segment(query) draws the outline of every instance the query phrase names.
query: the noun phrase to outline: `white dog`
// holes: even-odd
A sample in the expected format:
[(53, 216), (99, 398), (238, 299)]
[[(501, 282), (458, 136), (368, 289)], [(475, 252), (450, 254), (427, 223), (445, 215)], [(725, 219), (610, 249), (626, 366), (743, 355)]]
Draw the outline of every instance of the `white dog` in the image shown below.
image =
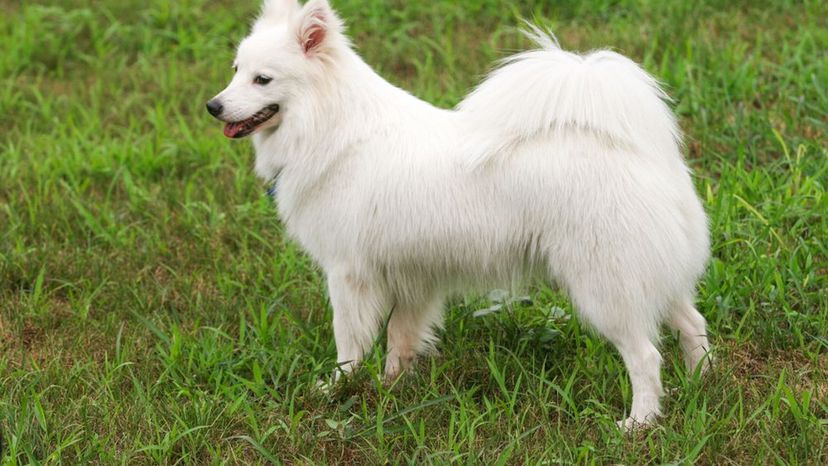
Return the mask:
[(695, 286), (710, 255), (707, 220), (680, 152), (680, 132), (656, 82), (631, 60), (608, 50), (579, 55), (561, 50), (551, 38), (532, 28), (539, 49), (511, 57), (452, 111), (435, 107), (384, 81), (355, 53), (343, 31), (343, 24), (325, 0), (312, 0), (303, 6), (295, 0), (267, 0), (251, 34), (240, 43), (234, 65), (236, 74), (226, 89), (208, 103), (209, 113), (226, 122), (225, 135), (236, 139), (253, 133), (257, 174), (278, 186), (278, 209), (288, 231), (327, 273), (338, 359), (346, 373), (361, 361), (387, 318), (386, 377), (392, 379), (435, 343), (446, 297), (451, 293), (507, 286), (538, 278), (565, 289), (582, 319), (615, 345), (628, 369), (634, 393), (627, 425), (650, 423), (659, 413), (660, 379), (659, 329), (664, 322), (678, 332), (687, 368), (706, 367), (706, 321), (694, 307)]

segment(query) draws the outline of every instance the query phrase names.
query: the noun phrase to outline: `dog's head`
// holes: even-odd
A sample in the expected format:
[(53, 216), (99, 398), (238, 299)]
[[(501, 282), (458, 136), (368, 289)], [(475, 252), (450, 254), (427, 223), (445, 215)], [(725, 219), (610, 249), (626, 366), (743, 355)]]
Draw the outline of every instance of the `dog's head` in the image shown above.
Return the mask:
[(336, 44), (347, 42), (342, 40), (342, 23), (325, 0), (312, 0), (302, 6), (295, 0), (265, 0), (261, 14), (253, 26), (251, 34), (240, 43), (233, 65), (235, 72), (234, 77), (225, 89), (207, 103), (207, 112), (225, 123), (224, 134), (231, 138), (240, 138), (267, 128), (276, 129), (289, 115), (292, 102), (301, 97), (306, 88), (306, 84), (317, 80), (325, 74), (324, 66)]

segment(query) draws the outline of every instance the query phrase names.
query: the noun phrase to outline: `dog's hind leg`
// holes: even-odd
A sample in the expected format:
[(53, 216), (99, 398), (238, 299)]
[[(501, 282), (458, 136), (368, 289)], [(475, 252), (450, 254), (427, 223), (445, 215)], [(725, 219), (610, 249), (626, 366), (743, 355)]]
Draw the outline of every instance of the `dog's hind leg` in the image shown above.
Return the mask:
[(377, 282), (357, 273), (347, 271), (328, 274), (329, 295), (333, 309), (333, 327), (337, 351), (338, 369), (335, 374), (335, 380), (343, 373), (350, 373), (361, 361), (377, 337), (381, 323), (386, 317), (389, 307), (388, 293)]
[(708, 353), (710, 346), (707, 335), (706, 320), (693, 306), (692, 299), (689, 297), (677, 303), (672, 309), (668, 322), (668, 326), (678, 333), (679, 342), (682, 350), (686, 368), (691, 373), (698, 368), (701, 374), (709, 368), (710, 360)]
[(399, 376), (400, 372), (409, 368), (418, 354), (424, 353), (433, 349), (436, 339), (435, 331), (442, 327), (443, 317), (443, 298), (436, 297), (416, 304), (397, 303), (390, 317), (387, 328), (387, 352), (384, 376), (386, 382), (391, 382)]
[(661, 356), (655, 345), (649, 340), (645, 334), (633, 334), (615, 335), (606, 335), (615, 345), (622, 357), (629, 374), (633, 394), (632, 405), (627, 419), (618, 423), (620, 426), (628, 430), (633, 428), (637, 425), (647, 425), (653, 422), (660, 414), (660, 398), (663, 393), (660, 377)]
[(599, 295), (595, 290), (582, 290), (570, 290), (578, 312), (581, 317), (614, 345), (622, 357), (629, 375), (633, 394), (632, 405), (627, 419), (618, 423), (620, 427), (630, 430), (637, 426), (651, 424), (660, 414), (660, 398), (663, 394), (660, 376), (661, 356), (654, 342), (655, 338), (652, 329), (657, 328), (657, 312), (646, 307), (647, 303), (632, 303), (610, 293), (606, 296)]

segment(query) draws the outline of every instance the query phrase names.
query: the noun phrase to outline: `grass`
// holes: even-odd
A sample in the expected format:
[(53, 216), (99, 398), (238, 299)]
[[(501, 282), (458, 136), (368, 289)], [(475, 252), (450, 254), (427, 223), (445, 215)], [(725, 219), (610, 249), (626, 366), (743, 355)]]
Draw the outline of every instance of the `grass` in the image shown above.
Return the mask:
[(344, 464), (728, 463), (825, 464), (828, 460), (828, 99), (828, 3), (816, 1), (729, 1), (665, 2), (622, 0), (531, 2), (521, 7), (494, 0), (432, 1), (334, 0), (363, 56), (389, 80), (438, 105), (455, 105), (496, 59), (528, 45), (514, 29), (524, 17), (553, 28), (567, 49), (612, 47), (636, 59), (666, 83), (687, 136), (687, 157), (711, 220), (714, 258), (700, 286), (698, 306), (709, 320), (717, 364), (703, 379), (684, 374), (673, 337), (664, 339), (665, 415), (656, 428), (626, 436), (615, 428), (632, 395), (620, 358), (607, 344), (579, 326), (566, 298), (544, 288), (530, 290), (534, 302), (476, 318), (472, 312), (489, 304), (485, 297), (458, 297), (450, 308), (440, 352), (390, 389), (377, 382), (384, 350), (379, 343), (362, 370), (327, 397), (312, 388), (335, 365), (329, 309), (320, 272), (283, 234), (272, 205), (252, 173), (251, 145), (226, 141), (202, 104), (229, 80), (232, 53), (257, 7), (253, 1), (157, 0), (26, 2), (0, 0), (0, 309), (0, 455), (3, 463), (311, 463)]

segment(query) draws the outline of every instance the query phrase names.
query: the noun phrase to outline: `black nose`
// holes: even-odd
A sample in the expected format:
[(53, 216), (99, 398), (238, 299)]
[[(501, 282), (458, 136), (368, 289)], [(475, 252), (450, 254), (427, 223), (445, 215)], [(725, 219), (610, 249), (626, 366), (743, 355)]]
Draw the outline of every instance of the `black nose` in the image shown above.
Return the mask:
[(220, 116), (223, 110), (223, 106), (217, 99), (213, 99), (208, 101), (206, 105), (207, 110), (212, 116), (216, 117)]

